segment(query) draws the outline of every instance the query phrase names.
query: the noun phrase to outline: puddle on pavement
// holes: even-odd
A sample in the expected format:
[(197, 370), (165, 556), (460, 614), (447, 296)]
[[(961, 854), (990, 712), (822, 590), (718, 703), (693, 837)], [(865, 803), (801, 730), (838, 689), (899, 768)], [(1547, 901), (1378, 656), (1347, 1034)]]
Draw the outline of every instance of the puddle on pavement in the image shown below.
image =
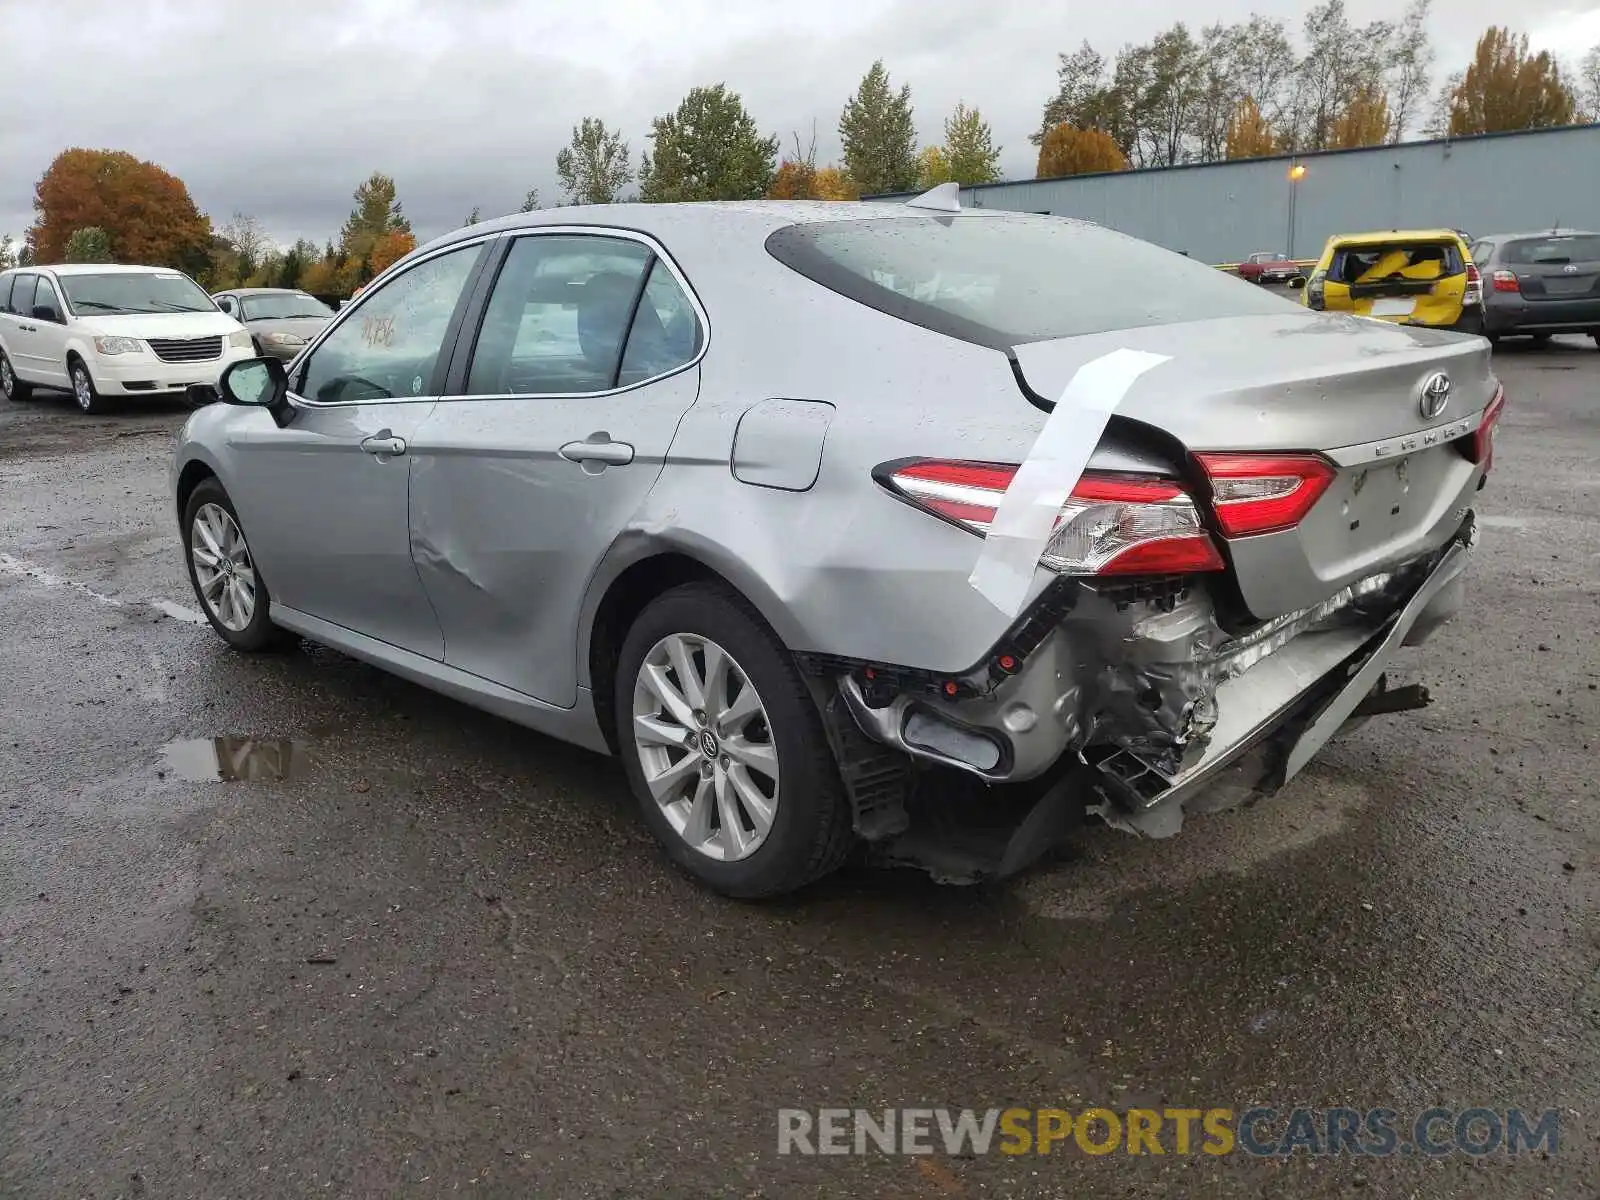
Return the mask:
[(245, 737), (218, 737), (175, 741), (162, 747), (162, 759), (167, 770), (179, 779), (195, 782), (265, 782), (289, 779), (304, 763), (304, 744), (292, 740)]

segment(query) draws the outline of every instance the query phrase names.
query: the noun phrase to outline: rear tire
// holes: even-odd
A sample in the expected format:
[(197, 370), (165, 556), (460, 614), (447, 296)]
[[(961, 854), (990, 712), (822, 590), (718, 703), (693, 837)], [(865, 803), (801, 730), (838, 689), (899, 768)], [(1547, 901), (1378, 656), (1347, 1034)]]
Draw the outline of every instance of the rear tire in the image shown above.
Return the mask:
[(294, 643), (293, 636), (273, 625), (270, 619), (271, 596), (257, 571), (236, 512), (223, 486), (213, 476), (197, 485), (185, 505), (183, 521), (184, 555), (189, 577), (202, 611), (215, 632), (233, 649), (248, 653), (277, 649)]
[(110, 401), (99, 393), (85, 363), (74, 355), (68, 360), (69, 376), (75, 401), (79, 410), (87, 415), (102, 415), (109, 411), (112, 406)]
[(630, 628), (620, 652), (615, 685), (615, 715), (618, 751), (649, 828), (674, 862), (715, 892), (752, 900), (790, 893), (836, 870), (854, 842), (850, 810), (817, 708), (788, 651), (746, 601), (723, 586), (694, 582), (669, 591), (649, 604)]
[(17, 377), (10, 361), (2, 350), (0, 352), (0, 392), (4, 393), (8, 401), (19, 403), (25, 402), (32, 397), (33, 386)]
[(1552, 339), (1552, 335), (1548, 333), (1536, 333), (1531, 336), (1533, 344), (1541, 347), (1549, 345)]

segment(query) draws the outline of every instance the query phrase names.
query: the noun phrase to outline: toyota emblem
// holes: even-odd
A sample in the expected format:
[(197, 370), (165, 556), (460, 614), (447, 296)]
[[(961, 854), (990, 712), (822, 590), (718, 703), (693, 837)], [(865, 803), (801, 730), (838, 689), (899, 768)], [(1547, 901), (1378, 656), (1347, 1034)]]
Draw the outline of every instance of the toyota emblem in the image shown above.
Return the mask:
[(1422, 416), (1426, 419), (1437, 418), (1448, 405), (1452, 384), (1447, 374), (1439, 372), (1428, 377), (1423, 383), (1420, 396), (1419, 407)]
[(1577, 265), (1573, 264), (1566, 264), (1563, 269), (1566, 274), (1575, 274), (1579, 269)]

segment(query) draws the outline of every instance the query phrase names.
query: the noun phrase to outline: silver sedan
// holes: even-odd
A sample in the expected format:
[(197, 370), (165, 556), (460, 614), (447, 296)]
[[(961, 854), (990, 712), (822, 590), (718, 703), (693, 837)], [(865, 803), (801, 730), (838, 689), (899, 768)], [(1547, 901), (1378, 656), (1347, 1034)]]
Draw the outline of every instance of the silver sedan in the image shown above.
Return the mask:
[[(217, 634), (243, 652), (308, 637), (539, 732), (620, 757), (647, 823), (675, 861), (722, 893), (750, 897), (788, 892), (832, 870), (861, 842), (950, 878), (1009, 874), (1035, 858), (1085, 813), (1146, 837), (1174, 833), (1186, 812), (1278, 788), (1348, 723), (1425, 703), (1421, 688), (1388, 688), (1385, 665), (1454, 614), (1503, 398), (1482, 339), (1311, 312), (1201, 264), (1087, 223), (959, 208), (944, 189), (909, 204), (767, 203), (550, 209), (471, 226), (415, 251), (376, 280), (288, 366), (270, 358), (235, 365), (184, 427), (172, 472), (174, 503), (194, 587)], [(1160, 291), (1107, 288), (1112, 276), (1163, 280)]]

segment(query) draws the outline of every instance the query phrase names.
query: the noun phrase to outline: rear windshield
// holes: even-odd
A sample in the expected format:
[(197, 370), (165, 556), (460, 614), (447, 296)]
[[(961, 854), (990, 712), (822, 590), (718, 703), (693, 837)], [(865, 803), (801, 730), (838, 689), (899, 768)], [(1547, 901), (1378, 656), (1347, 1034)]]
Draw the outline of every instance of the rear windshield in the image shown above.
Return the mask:
[(1230, 316), (1284, 314), (1300, 306), (1190, 258), (1092, 224), (1032, 214), (917, 216), (831, 221), (788, 226), (770, 235), (765, 247), (779, 261), (817, 283), (879, 311), (959, 339), (999, 349), (1056, 338)]
[(1511, 241), (1505, 245), (1502, 256), (1505, 262), (1522, 265), (1588, 263), (1600, 261), (1600, 235), (1585, 234), (1566, 236), (1549, 236)]
[(1459, 248), (1453, 243), (1421, 243), (1409, 242), (1384, 245), (1365, 245), (1346, 247), (1336, 250), (1328, 272), (1329, 280), (1342, 284), (1372, 283), (1397, 277), (1412, 279), (1460, 274), (1464, 267)]

